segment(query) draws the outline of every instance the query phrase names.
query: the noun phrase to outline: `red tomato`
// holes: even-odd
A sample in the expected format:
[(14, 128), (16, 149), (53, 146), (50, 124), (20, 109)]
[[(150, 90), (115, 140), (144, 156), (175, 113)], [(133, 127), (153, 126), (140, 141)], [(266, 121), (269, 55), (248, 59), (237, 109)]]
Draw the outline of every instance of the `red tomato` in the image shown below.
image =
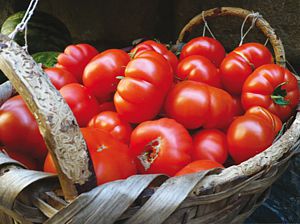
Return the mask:
[(177, 71), (176, 75), (179, 80), (191, 80), (205, 83), (218, 88), (221, 88), (221, 78), (218, 70), (212, 62), (208, 59), (202, 56), (198, 55), (193, 55), (187, 57), (180, 61), (179, 65), (178, 63)]
[[(99, 185), (116, 180), (121, 179), (125, 179), (130, 176), (136, 174), (136, 166), (133, 158), (129, 154), (129, 150), (127, 145), (115, 139), (107, 132), (97, 128), (87, 127), (89, 128), (81, 128), (81, 131), (86, 142), (91, 157), (97, 180), (97, 184)], [(52, 159), (49, 153), (46, 162), (45, 160), (44, 171), (47, 172), (57, 173)]]
[(282, 123), (279, 117), (274, 114), (270, 112), (266, 109), (262, 107), (258, 106), (250, 108), (246, 111), (245, 115), (249, 115), (250, 114), (261, 117), (263, 119), (267, 122), (269, 122), (272, 127), (275, 134), (276, 135), (278, 134), (282, 127)]
[(233, 115), (234, 117), (243, 115), (245, 112), (242, 105), (240, 96), (238, 96), (232, 95), (233, 103)]
[(55, 88), (59, 90), (60, 89), (64, 86), (71, 83), (76, 83), (78, 82), (76, 78), (68, 71), (65, 69), (57, 67), (51, 67), (53, 68), (48, 68), (43, 71), (48, 75), (48, 76), (51, 82), (55, 87)]
[(180, 176), (188, 174), (195, 173), (206, 170), (209, 170), (215, 168), (224, 168), (222, 165), (217, 162), (209, 160), (198, 160), (189, 164), (183, 168), (178, 172), (174, 175), (176, 176)]
[(211, 160), (222, 164), (226, 161), (228, 154), (228, 148), (226, 136), (225, 134), (217, 129), (205, 129), (198, 132), (193, 136), (193, 140), (194, 148), (192, 152), (192, 159), (195, 160)]
[(169, 93), (166, 100), (165, 105), (165, 110), (168, 116), (174, 119), (180, 123), (184, 126), (189, 129), (195, 129), (200, 127), (211, 128), (225, 128), (231, 122), (233, 118), (232, 109), (232, 97), (228, 93), (221, 89), (216, 88), (203, 83), (192, 81), (184, 81), (177, 84)]
[(39, 160), (43, 160), (46, 156), (47, 150), (45, 143), (42, 136), (39, 131), (37, 123), (35, 119), (27, 107), (21, 96), (15, 96), (6, 101), (0, 108), (0, 144), (2, 144), (6, 147), (9, 152), (13, 152), (27, 155), (31, 157)]
[(137, 123), (154, 118), (159, 112), (163, 104), (165, 97), (171, 86), (173, 81), (173, 77), (170, 65), (161, 55), (153, 51), (148, 51), (140, 55), (128, 63), (125, 72), (125, 78), (122, 79), (118, 85), (116, 93), (114, 97), (114, 102), (117, 112), (126, 120), (132, 123)]
[(69, 84), (61, 88), (60, 92), (63, 97), (71, 109), (80, 127), (84, 127), (88, 125), (89, 120), (99, 112), (99, 107), (98, 103), (96, 99), (85, 86), (83, 86), (77, 83), (72, 83), (74, 84)]
[(124, 143), (129, 144), (131, 132), (132, 132), (132, 129), (128, 122), (123, 120), (118, 113), (111, 111), (104, 111), (93, 117), (90, 121), (88, 125), (90, 127), (94, 127), (99, 128), (108, 132), (115, 138)]
[(227, 140), (229, 149), (229, 153), (236, 163), (238, 164), (252, 157), (268, 148), (272, 143), (275, 137), (274, 129), (270, 123), (264, 119), (259, 116), (250, 114), (249, 115), (245, 115), (237, 118), (232, 122), (228, 129), (227, 134)]
[(75, 76), (78, 81), (78, 82), (82, 83), (82, 77), (84, 69), (91, 59), (98, 54), (98, 51), (92, 46), (88, 44), (78, 44), (76, 45), (71, 45), (67, 46), (63, 53), (59, 54), (60, 55), (56, 58), (58, 62), (56, 66), (58, 67), (62, 67), (69, 71)]
[(243, 85), (248, 76), (257, 68), (261, 66), (261, 65), (273, 63), (273, 58), (271, 52), (264, 45), (257, 43), (247, 43), (240, 46), (226, 56), (223, 61), (220, 67), (221, 78), (224, 88), (230, 93), (234, 95), (241, 95)]
[[(27, 155), (16, 152), (10, 151), (11, 152), (7, 152), (7, 149), (4, 149), (4, 150), (9, 156), (10, 157), (15, 160), (26, 166), (28, 169), (33, 170), (39, 170), (38, 166), (37, 161), (36, 161), (29, 156)], [(2, 151), (0, 148), (0, 152)]]
[(109, 100), (111, 100), (119, 82), (118, 76), (124, 76), (124, 72), (126, 66), (130, 60), (129, 55), (125, 51), (117, 49), (109, 49), (99, 54), (92, 59), (87, 65), (84, 70), (83, 77), (82, 77), (84, 85), (90, 89), (93, 95), (95, 95), (99, 102), (103, 102)]
[(207, 58), (217, 67), (219, 67), (221, 63), (224, 58), (226, 53), (224, 48), (220, 42), (212, 38), (208, 37), (198, 37), (189, 41), (182, 49), (180, 56), (180, 60), (192, 55), (199, 55), (203, 56)]
[(173, 119), (163, 118), (158, 120), (143, 122), (134, 129), (131, 136), (130, 147), (131, 152), (137, 161), (139, 173), (163, 173), (172, 176), (191, 161), (191, 157), (190, 154), (193, 148), (192, 139), (187, 130)]
[(105, 102), (100, 104), (99, 107), (99, 113), (105, 111), (116, 111), (115, 107), (113, 102), (109, 101), (110, 102)]
[(45, 160), (43, 169), (44, 171), (44, 172), (56, 174), (57, 172), (55, 167), (54, 162), (50, 153), (48, 153)]
[(165, 45), (162, 44), (152, 40), (148, 40), (139, 44), (134, 48), (131, 50), (131, 54), (135, 55), (134, 56), (134, 58), (139, 57), (139, 55), (146, 51), (154, 51), (160, 54), (168, 61), (172, 68), (174, 72), (176, 71), (178, 60), (175, 54), (168, 50)]
[(253, 106), (260, 106), (265, 108), (279, 117), (282, 121), (286, 121), (289, 118), (299, 102), (299, 90), (297, 80), (293, 74), (286, 69), (274, 64), (271, 64), (262, 66), (254, 71), (247, 79), (244, 84), (243, 88), (242, 97), (242, 103), (245, 109), (248, 109)]

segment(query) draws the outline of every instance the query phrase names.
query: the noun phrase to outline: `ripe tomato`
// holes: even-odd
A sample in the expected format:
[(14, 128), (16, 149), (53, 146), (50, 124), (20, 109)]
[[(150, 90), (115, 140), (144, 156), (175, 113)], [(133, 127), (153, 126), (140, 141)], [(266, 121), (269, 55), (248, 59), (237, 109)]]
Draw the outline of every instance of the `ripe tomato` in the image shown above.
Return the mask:
[(128, 63), (125, 72), (125, 78), (122, 79), (118, 85), (116, 93), (114, 97), (114, 102), (117, 112), (126, 120), (132, 123), (137, 123), (154, 118), (159, 113), (165, 97), (171, 86), (173, 81), (173, 77), (170, 65), (161, 55), (153, 51), (147, 51), (137, 57)]
[(132, 128), (128, 122), (123, 120), (118, 113), (111, 111), (104, 111), (94, 116), (89, 122), (88, 126), (90, 127), (94, 127), (99, 128), (108, 132), (115, 138), (124, 143), (129, 144), (131, 132), (132, 132)]
[(39, 160), (43, 160), (46, 156), (47, 150), (45, 143), (42, 136), (39, 131), (37, 123), (35, 119), (27, 107), (21, 96), (15, 96), (6, 101), (0, 108), (0, 144), (2, 143), (7, 149), (7, 151), (12, 152), (23, 154)]
[(258, 106), (256, 106), (251, 108), (246, 111), (245, 115), (249, 115), (250, 114), (261, 117), (263, 119), (267, 122), (269, 122), (272, 127), (275, 134), (276, 135), (278, 134), (282, 127), (282, 123), (279, 117), (274, 114), (270, 112), (266, 109), (262, 107)]
[(98, 54), (98, 51), (92, 46), (88, 44), (78, 44), (76, 45), (70, 45), (65, 48), (64, 53), (59, 54), (57, 58), (58, 63), (57, 63), (56, 67), (62, 67), (69, 71), (75, 76), (78, 81), (78, 82), (82, 83), (82, 77), (85, 66), (87, 65), (92, 58)]
[(80, 127), (84, 127), (88, 125), (89, 120), (99, 112), (99, 107), (98, 103), (96, 99), (85, 86), (83, 86), (77, 83), (73, 83), (67, 85), (60, 89), (60, 92), (63, 97), (71, 109)]
[(282, 121), (286, 121), (289, 118), (299, 102), (299, 90), (297, 80), (293, 74), (286, 69), (274, 64), (271, 64), (262, 66), (254, 71), (247, 79), (244, 84), (243, 88), (242, 97), (242, 103), (245, 109), (248, 109), (253, 106), (259, 106), (263, 107), (267, 109), (271, 112), (277, 115)]
[(245, 115), (237, 118), (232, 122), (228, 129), (227, 134), (227, 138), (229, 153), (236, 163), (238, 164), (252, 157), (268, 148), (272, 143), (275, 137), (274, 129), (270, 123), (264, 119), (257, 115), (249, 114), (250, 115)]
[[(27, 167), (28, 169), (33, 170), (39, 170), (39, 168), (36, 160), (27, 155), (12, 151), (7, 152), (9, 151), (7, 149), (3, 149), (11, 158), (19, 162)], [(2, 149), (0, 149), (0, 153), (2, 150)]]
[(129, 55), (125, 51), (118, 49), (109, 49), (99, 54), (92, 59), (87, 65), (84, 70), (83, 77), (82, 77), (84, 85), (91, 90), (92, 94), (96, 97), (99, 102), (103, 102), (109, 100), (111, 100), (119, 82), (118, 76), (124, 76), (124, 72), (126, 66), (130, 60)]
[(175, 72), (177, 67), (178, 61), (178, 60), (175, 54), (168, 50), (165, 45), (162, 44), (152, 40), (147, 40), (137, 45), (136, 47), (131, 50), (131, 54), (135, 55), (134, 56), (134, 58), (139, 57), (139, 55), (146, 51), (154, 51), (160, 54), (168, 61), (172, 68), (173, 72)]
[(43, 169), (45, 173), (46, 172), (56, 174), (57, 172), (55, 167), (54, 162), (50, 153), (48, 151), (48, 153), (45, 160)]
[(165, 105), (165, 110), (168, 116), (174, 119), (185, 127), (189, 129), (195, 129), (200, 127), (211, 128), (225, 128), (231, 122), (233, 118), (232, 109), (232, 97), (228, 93), (221, 89), (216, 88), (203, 83), (192, 81), (184, 81), (175, 85), (175, 86), (169, 93), (166, 100)]
[(234, 117), (243, 115), (245, 112), (242, 105), (240, 96), (238, 96), (232, 95), (233, 103), (233, 115)]
[(192, 152), (192, 159), (195, 160), (211, 160), (222, 164), (226, 161), (228, 154), (228, 148), (226, 136), (224, 133), (217, 129), (204, 129), (194, 134), (193, 139), (194, 148)]
[(230, 93), (236, 95), (241, 95), (243, 85), (248, 76), (257, 68), (261, 66), (261, 65), (273, 63), (273, 58), (271, 52), (264, 45), (257, 43), (247, 43), (240, 46), (226, 56), (222, 62), (220, 69), (221, 77), (224, 88)]
[(192, 139), (187, 130), (183, 126), (172, 119), (162, 118), (161, 119), (152, 121), (147, 121), (140, 124), (133, 130), (130, 143), (130, 150), (132, 154), (136, 159), (139, 173), (163, 173), (172, 176), (192, 160), (190, 154), (193, 147)]
[[(130, 176), (136, 174), (136, 166), (133, 158), (129, 154), (129, 150), (127, 145), (115, 139), (107, 132), (97, 128), (87, 127), (89, 128), (81, 128), (81, 131), (86, 142), (92, 161), (95, 172), (98, 186), (99, 185), (112, 181), (120, 179), (125, 179)], [(57, 173), (52, 159), (49, 153), (46, 162), (45, 160), (44, 171), (47, 172)]]
[(50, 68), (44, 69), (44, 71), (48, 76), (51, 82), (55, 87), (55, 88), (59, 90), (60, 89), (64, 86), (71, 83), (75, 83), (79, 82), (77, 80), (70, 72), (63, 68), (55, 67)]
[(208, 59), (202, 56), (198, 55), (193, 55), (187, 57), (180, 61), (177, 68), (176, 78), (180, 80), (191, 80), (205, 83), (218, 88), (221, 88), (221, 78), (218, 70), (212, 62)]
[(108, 102), (101, 103), (99, 106), (99, 113), (105, 111), (116, 111), (114, 104), (112, 101), (108, 101)]
[(224, 48), (220, 42), (212, 38), (208, 37), (198, 37), (189, 41), (182, 49), (180, 56), (180, 60), (192, 55), (199, 55), (203, 56), (207, 58), (217, 67), (219, 67), (221, 63), (224, 58), (226, 53)]
[(174, 175), (176, 176), (180, 176), (184, 175), (198, 172), (215, 168), (225, 168), (219, 163), (214, 161), (208, 160), (197, 160), (187, 165)]

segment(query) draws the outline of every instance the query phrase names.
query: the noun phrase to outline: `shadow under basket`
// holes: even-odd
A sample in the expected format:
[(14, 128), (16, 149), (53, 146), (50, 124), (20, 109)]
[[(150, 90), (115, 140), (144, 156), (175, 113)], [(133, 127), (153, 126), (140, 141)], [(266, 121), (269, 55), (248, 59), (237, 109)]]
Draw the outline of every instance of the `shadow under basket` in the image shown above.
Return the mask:
[[(21, 95), (38, 122), (39, 127), (58, 170), (58, 176), (41, 172), (28, 170), (21, 164), (2, 153), (0, 155), (0, 223), (6, 224), (17, 223), (114, 223), (144, 224), (173, 223), (242, 223), (264, 200), (268, 195), (271, 186), (287, 168), (290, 160), (299, 148), (300, 122), (299, 111), (287, 124), (283, 134), (266, 150), (241, 164), (223, 169), (217, 169), (171, 178), (157, 174), (132, 176), (125, 180), (114, 181), (94, 188), (95, 184), (95, 176), (86, 146), (71, 110), (67, 106), (59, 93), (52, 85), (43, 71), (23, 49), (6, 36), (0, 34), (0, 68), (11, 81), (1, 85), (0, 92), (0, 104), (9, 98), (15, 90)], [(221, 7), (205, 11), (195, 17), (184, 27), (179, 36), (178, 43), (185, 41), (193, 28), (203, 23), (203, 18), (209, 19), (218, 16), (236, 16), (244, 18), (252, 12), (238, 8)], [(269, 39), (274, 51), (276, 63), (285, 67), (285, 53), (281, 42), (268, 23), (260, 16), (254, 25)]]

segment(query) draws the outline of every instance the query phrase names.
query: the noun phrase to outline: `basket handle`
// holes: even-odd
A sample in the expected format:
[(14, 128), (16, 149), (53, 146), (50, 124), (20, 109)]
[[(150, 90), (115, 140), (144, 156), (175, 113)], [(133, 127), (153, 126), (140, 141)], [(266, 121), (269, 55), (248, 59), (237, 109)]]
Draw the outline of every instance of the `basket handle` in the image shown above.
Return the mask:
[(44, 139), (48, 149), (54, 161), (58, 174), (61, 186), (66, 200), (70, 201), (76, 197), (79, 193), (92, 189), (96, 184), (96, 180), (92, 163), (85, 142), (72, 112), (60, 94), (51, 83), (48, 77), (42, 69), (22, 47), (5, 35), (0, 34), (0, 68), (8, 78), (16, 90), (22, 97), (37, 121), (41, 133)]
[[(219, 16), (234, 16), (238, 17), (245, 18), (253, 12), (240, 8), (230, 7), (221, 7), (219, 8), (215, 8), (208, 10), (202, 12), (191, 19), (185, 26), (181, 31), (178, 38), (177, 43), (178, 44), (182, 42), (186, 42), (191, 32), (195, 27), (200, 25), (204, 23), (204, 19), (202, 18), (208, 19)], [(259, 16), (255, 24), (258, 29), (268, 38), (273, 48), (275, 55), (275, 60), (278, 65), (285, 67), (286, 60), (284, 48), (280, 38), (277, 37), (274, 30), (266, 20)]]

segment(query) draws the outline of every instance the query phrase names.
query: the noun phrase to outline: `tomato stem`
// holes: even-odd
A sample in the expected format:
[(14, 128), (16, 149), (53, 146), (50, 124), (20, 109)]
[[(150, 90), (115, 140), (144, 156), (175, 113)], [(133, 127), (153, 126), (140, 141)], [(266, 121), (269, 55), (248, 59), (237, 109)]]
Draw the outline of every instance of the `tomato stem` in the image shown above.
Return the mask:
[(287, 82), (283, 82), (277, 86), (274, 90), (273, 95), (272, 93), (271, 98), (276, 104), (284, 106), (282, 105), (288, 105), (290, 102), (287, 100), (285, 98), (287, 94), (287, 91), (284, 89), (281, 88), (286, 84), (287, 84)]

